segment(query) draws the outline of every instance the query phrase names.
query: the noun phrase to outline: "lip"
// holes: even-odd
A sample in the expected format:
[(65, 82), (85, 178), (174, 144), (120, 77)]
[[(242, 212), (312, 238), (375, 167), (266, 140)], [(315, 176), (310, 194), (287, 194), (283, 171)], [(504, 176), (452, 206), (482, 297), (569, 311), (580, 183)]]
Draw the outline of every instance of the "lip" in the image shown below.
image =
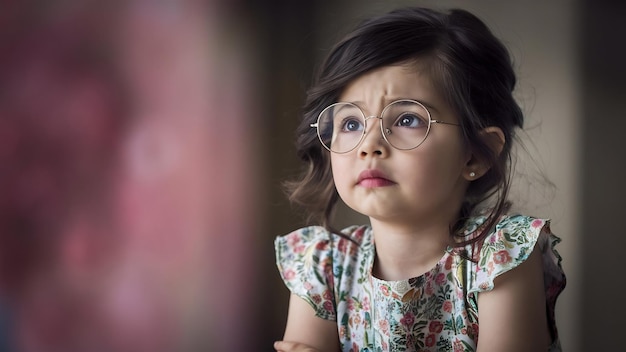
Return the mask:
[(388, 186), (396, 184), (386, 176), (382, 171), (375, 169), (368, 169), (361, 172), (357, 180), (357, 185), (359, 185), (368, 188), (372, 188)]

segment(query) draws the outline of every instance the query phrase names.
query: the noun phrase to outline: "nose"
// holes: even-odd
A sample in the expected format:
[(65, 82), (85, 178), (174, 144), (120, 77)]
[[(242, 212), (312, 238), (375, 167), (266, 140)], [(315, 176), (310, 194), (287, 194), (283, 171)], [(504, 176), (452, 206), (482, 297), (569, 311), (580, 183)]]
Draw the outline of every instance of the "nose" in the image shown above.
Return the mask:
[(383, 137), (380, 123), (381, 119), (380, 117), (372, 116), (366, 118), (366, 132), (361, 143), (358, 148), (358, 153), (361, 158), (367, 157), (368, 155), (380, 157), (385, 157), (388, 155), (389, 145)]

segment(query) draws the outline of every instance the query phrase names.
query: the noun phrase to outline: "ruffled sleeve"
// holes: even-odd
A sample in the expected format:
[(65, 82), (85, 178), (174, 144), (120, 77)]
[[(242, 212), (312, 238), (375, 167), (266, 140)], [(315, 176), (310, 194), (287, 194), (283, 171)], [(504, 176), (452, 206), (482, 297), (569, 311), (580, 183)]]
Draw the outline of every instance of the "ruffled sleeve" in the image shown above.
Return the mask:
[(555, 343), (559, 343), (554, 316), (554, 310), (557, 297), (565, 287), (566, 280), (561, 265), (561, 257), (554, 247), (562, 240), (550, 232), (549, 220), (536, 218), (520, 215), (504, 217), (498, 224), (493, 232), (487, 236), (482, 244), (478, 261), (474, 265), (468, 286), (468, 299), (476, 301), (477, 293), (493, 290), (495, 278), (515, 268), (528, 259), (535, 248), (541, 252), (544, 274), (544, 282), (549, 326)]
[(323, 228), (314, 226), (300, 229), (281, 237), (277, 237), (275, 241), (276, 258), (278, 269), (283, 280), (291, 292), (307, 301), (314, 309), (317, 316), (329, 320), (336, 320), (336, 305), (334, 291), (333, 262), (333, 255), (332, 251), (333, 243), (332, 235)]
[(503, 274), (517, 267), (526, 261), (537, 245), (543, 256), (544, 273), (548, 276), (546, 283), (565, 279), (560, 266), (561, 258), (554, 247), (561, 240), (551, 233), (548, 220), (519, 215), (504, 218), (498, 223), (494, 231), (486, 237), (482, 245), (474, 273), (474, 280), (469, 286), (469, 292), (481, 292), (493, 290), (494, 284), (494, 279)]

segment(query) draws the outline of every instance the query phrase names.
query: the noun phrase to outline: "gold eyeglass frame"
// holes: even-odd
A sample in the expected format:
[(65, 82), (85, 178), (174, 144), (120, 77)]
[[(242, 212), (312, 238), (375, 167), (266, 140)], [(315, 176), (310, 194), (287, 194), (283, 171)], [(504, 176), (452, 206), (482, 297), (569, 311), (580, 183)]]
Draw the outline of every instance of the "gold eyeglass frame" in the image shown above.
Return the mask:
[[(391, 102), (383, 108), (380, 116), (373, 115), (371, 116), (366, 116), (362, 109), (356, 104), (349, 102), (340, 102), (334, 103), (328, 106), (321, 111), (317, 118), (316, 123), (310, 124), (311, 129), (316, 127), (318, 138), (323, 147), (329, 151), (338, 154), (343, 154), (348, 153), (357, 148), (363, 141), (368, 129), (367, 122), (370, 119), (379, 119), (379, 125), (383, 138), (389, 145), (398, 150), (411, 150), (416, 148), (425, 142), (429, 134), (432, 124), (435, 123), (447, 125), (460, 126), (460, 124), (433, 119), (430, 112), (426, 106), (417, 100), (407, 99), (399, 99)], [(358, 141), (353, 148), (343, 152), (334, 151), (324, 143), (320, 132), (319, 123), (322, 116), (327, 110), (338, 105), (350, 105), (356, 108), (360, 111), (363, 118), (364, 126), (363, 131)], [(416, 146), (409, 148), (400, 148), (395, 146), (388, 140), (387, 135), (391, 134), (391, 130), (383, 126), (383, 117), (388, 108), (397, 103), (413, 103), (418, 105), (426, 111), (428, 116), (429, 121), (426, 133), (423, 139)]]

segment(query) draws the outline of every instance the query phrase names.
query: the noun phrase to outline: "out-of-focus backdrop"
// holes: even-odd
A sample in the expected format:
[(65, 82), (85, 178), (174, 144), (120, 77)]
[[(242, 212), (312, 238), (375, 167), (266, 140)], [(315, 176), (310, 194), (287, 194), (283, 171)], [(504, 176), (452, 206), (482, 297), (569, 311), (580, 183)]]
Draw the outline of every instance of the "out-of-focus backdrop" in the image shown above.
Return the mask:
[[(483, 18), (510, 49), (520, 78), (517, 96), (527, 118), (526, 151), (521, 151), (514, 201), (522, 211), (552, 218), (552, 229), (564, 240), (559, 246), (569, 283), (557, 306), (557, 317), (564, 351), (620, 351), (625, 305), (621, 301), (625, 287), (621, 249), (626, 246), (623, 226), (626, 168), (623, 132), (626, 128), (626, 51), (622, 37), (626, 30), (626, 4), (607, 0), (507, 1), (358, 1), (220, 0), (190, 1), (1, 0), (0, 5), (0, 351), (272, 351), (271, 343), (283, 336), (288, 294), (274, 267), (273, 238), (303, 225), (303, 215), (289, 206), (280, 184), (298, 171), (293, 138), (306, 88), (318, 62), (337, 39), (363, 17), (404, 5), (467, 8)], [(337, 220), (339, 225), (366, 220), (342, 209)]]

